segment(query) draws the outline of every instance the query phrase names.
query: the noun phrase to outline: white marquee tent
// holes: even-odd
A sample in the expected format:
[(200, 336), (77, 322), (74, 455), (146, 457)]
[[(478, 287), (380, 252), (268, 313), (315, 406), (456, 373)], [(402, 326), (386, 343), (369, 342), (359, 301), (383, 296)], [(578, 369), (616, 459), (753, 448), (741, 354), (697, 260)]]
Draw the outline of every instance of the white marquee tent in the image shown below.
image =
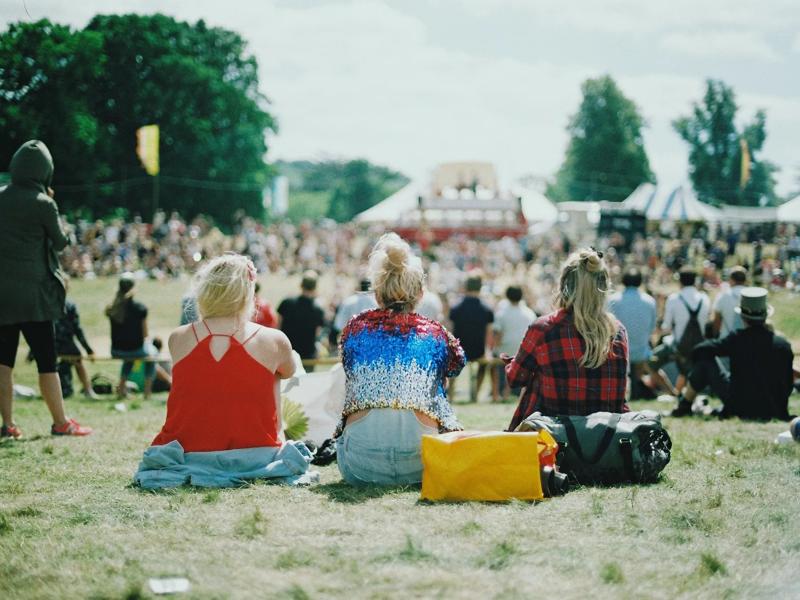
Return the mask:
[(777, 217), (779, 222), (783, 222), (800, 223), (800, 196), (790, 201), (785, 203), (777, 208)]
[(666, 194), (661, 194), (654, 185), (647, 183), (639, 186), (622, 204), (627, 208), (640, 210), (646, 214), (647, 220), (680, 222), (693, 221), (716, 222), (721, 221), (722, 214), (720, 210), (700, 201), (688, 185), (679, 186)]

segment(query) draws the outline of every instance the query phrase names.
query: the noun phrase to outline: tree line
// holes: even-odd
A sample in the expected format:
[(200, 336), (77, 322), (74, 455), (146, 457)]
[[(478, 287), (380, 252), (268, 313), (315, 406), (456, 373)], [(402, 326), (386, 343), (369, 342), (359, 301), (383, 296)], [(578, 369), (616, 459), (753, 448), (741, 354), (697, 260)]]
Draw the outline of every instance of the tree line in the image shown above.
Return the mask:
[[(54, 182), (62, 210), (98, 217), (121, 211), (149, 218), (154, 207), (154, 183), (136, 157), (136, 130), (143, 125), (158, 124), (161, 129), (159, 191), (159, 206), (190, 217), (203, 213), (226, 225), (241, 213), (263, 218), (263, 191), (275, 174), (284, 173), (290, 178), (290, 219), (329, 217), (342, 223), (381, 200), (408, 181), (401, 173), (361, 160), (266, 164), (267, 138), (279, 128), (259, 84), (257, 63), (240, 34), (199, 21), (191, 25), (163, 15), (98, 15), (80, 30), (46, 21), (11, 23), (0, 38), (0, 165), (6, 165), (19, 144), (34, 137), (46, 141), (57, 160)], [(623, 94), (610, 75), (583, 82), (581, 104), (567, 126), (570, 139), (564, 161), (546, 193), (554, 200), (623, 200), (642, 182), (655, 182), (641, 135), (646, 124), (637, 106)], [(734, 91), (722, 81), (708, 80), (704, 97), (692, 105), (690, 114), (677, 118), (672, 126), (689, 147), (689, 175), (701, 200), (718, 204), (750, 205), (778, 203), (774, 188), (777, 167), (760, 156), (766, 136), (766, 114), (759, 110), (749, 124), (738, 130), (735, 123), (737, 108)], [(748, 178), (741, 177), (742, 151), (750, 158)]]
[(56, 160), (54, 183), (62, 209), (103, 216), (120, 207), (149, 218), (153, 208), (153, 183), (136, 156), (136, 130), (145, 124), (159, 124), (161, 133), (159, 202), (163, 208), (176, 210), (190, 217), (201, 212), (225, 223), (237, 212), (262, 215), (262, 190), (272, 175), (263, 158), (267, 150), (265, 136), (278, 128), (259, 87), (257, 63), (239, 34), (200, 22), (190, 24), (162, 15), (95, 16), (83, 30), (43, 21), (11, 24), (0, 36), (0, 162), (6, 166), (16, 148), (27, 139), (38, 138), (47, 143)]
[[(563, 164), (546, 190), (552, 200), (623, 200), (641, 183), (656, 181), (644, 145), (642, 133), (645, 123), (635, 103), (625, 96), (610, 75), (586, 80), (582, 86), (582, 100), (576, 113), (570, 118), (567, 128), (570, 138)], [(692, 105), (690, 114), (676, 118), (672, 124), (674, 130), (689, 146), (689, 176), (699, 199), (707, 203), (752, 206), (777, 204), (774, 175), (779, 167), (759, 156), (766, 138), (766, 113), (762, 110), (757, 111), (752, 121), (738, 130), (735, 121), (738, 110), (733, 89), (721, 81), (709, 79), (702, 99)], [(749, 160), (742, 163), (745, 151)], [(742, 173), (743, 163), (749, 172)]]

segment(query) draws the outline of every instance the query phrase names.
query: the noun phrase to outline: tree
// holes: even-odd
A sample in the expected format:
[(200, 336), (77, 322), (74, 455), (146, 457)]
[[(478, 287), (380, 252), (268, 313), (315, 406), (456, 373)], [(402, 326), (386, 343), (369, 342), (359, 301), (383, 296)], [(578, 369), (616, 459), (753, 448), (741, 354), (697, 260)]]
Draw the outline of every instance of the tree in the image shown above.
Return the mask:
[(289, 179), (289, 208), (287, 216), (294, 221), (310, 219), (315, 220), (326, 216), (340, 222), (350, 221), (356, 215), (395, 192), (409, 181), (405, 175), (383, 166), (373, 164), (363, 158), (349, 161), (335, 160), (315, 161), (279, 161), (274, 165), (277, 171)]
[(547, 187), (547, 194), (554, 200), (623, 200), (641, 183), (655, 181), (644, 146), (641, 131), (644, 124), (635, 104), (623, 94), (613, 79), (609, 75), (598, 78), (585, 80), (582, 86), (583, 99), (576, 114), (571, 117), (567, 128), (570, 138), (564, 161), (557, 174), (554, 182)]
[(12, 24), (0, 37), (0, 108), (0, 169), (5, 169), (17, 148), (25, 141), (35, 138), (45, 140), (56, 160), (55, 183), (89, 181), (110, 176), (109, 164), (97, 151), (102, 127), (93, 112), (91, 92), (94, 83), (102, 74), (104, 59), (102, 53), (102, 36), (94, 32), (74, 31), (67, 27), (42, 20), (35, 23)]
[[(674, 129), (689, 146), (689, 173), (694, 188), (701, 200), (716, 204), (747, 205), (776, 204), (774, 173), (779, 169), (775, 164), (756, 158), (756, 153), (760, 151), (766, 138), (766, 113), (762, 110), (757, 111), (752, 122), (744, 127), (740, 133), (736, 128), (735, 120), (738, 109), (733, 90), (722, 81), (708, 79), (702, 103), (693, 103), (691, 115), (678, 118), (673, 123)], [(750, 157), (750, 175), (745, 186), (741, 186), (743, 139)]]
[[(218, 28), (209, 28), (202, 20), (193, 25), (164, 16), (95, 16), (85, 29), (77, 33), (45, 21), (28, 25), (12, 25), (0, 38), (0, 97), (11, 101), (0, 106), (0, 124), (5, 132), (12, 118), (22, 138), (39, 137), (52, 147), (56, 164), (55, 182), (60, 204), (67, 210), (85, 207), (102, 215), (117, 205), (148, 216), (152, 210), (150, 181), (135, 155), (135, 131), (142, 125), (157, 123), (161, 130), (161, 207), (179, 210), (188, 217), (203, 212), (226, 224), (240, 209), (253, 216), (262, 215), (262, 189), (271, 174), (263, 159), (266, 152), (265, 134), (276, 129), (264, 95), (259, 90), (256, 59), (247, 53), (246, 42), (236, 33)], [(9, 159), (19, 140), (2, 140), (0, 160)], [(58, 75), (56, 91), (44, 85)], [(74, 151), (67, 151), (77, 138), (83, 145)], [(120, 183), (100, 186), (98, 182), (112, 180)]]

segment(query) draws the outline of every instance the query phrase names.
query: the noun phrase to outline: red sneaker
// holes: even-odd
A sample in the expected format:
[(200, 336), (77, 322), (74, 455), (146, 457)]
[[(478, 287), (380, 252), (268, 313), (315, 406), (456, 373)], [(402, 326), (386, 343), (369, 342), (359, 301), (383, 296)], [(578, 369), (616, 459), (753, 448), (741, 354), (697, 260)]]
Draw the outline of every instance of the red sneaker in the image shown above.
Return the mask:
[(11, 425), (3, 425), (0, 429), (0, 438), (4, 438), (8, 437), (17, 440), (21, 439), (23, 435), (22, 431), (17, 425), (13, 424)]
[(62, 426), (51, 425), (51, 434), (58, 436), (86, 436), (92, 433), (92, 428), (88, 427), (82, 426), (73, 419), (70, 419)]

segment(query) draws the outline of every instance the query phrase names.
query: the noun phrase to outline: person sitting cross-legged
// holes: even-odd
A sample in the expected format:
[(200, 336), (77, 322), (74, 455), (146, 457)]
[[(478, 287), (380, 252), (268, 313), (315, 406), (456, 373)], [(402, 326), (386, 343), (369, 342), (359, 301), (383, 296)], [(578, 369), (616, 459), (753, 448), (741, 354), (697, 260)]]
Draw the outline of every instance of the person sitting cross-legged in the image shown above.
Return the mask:
[(346, 378), (344, 410), (337, 434), (337, 462), (344, 480), (351, 484), (418, 484), (422, 479), (421, 436), (462, 429), (446, 397), (447, 378), (457, 376), (465, 364), (464, 353), (458, 341), (439, 323), (415, 313), (414, 309), (422, 297), (424, 273), (420, 259), (412, 254), (409, 245), (391, 232), (383, 236), (376, 245), (369, 258), (372, 284), (379, 308), (362, 312), (349, 321), (342, 332), (341, 353)]
[[(748, 287), (741, 290), (739, 306), (736, 310), (744, 325), (744, 329), (734, 330), (723, 338), (706, 340), (695, 347), (692, 355), (693, 367), (688, 377), (688, 384), (678, 398), (678, 406), (671, 412), (671, 416), (679, 417), (691, 415), (693, 403), (699, 393), (709, 390), (722, 400), (723, 408), (715, 413), (722, 417), (736, 416), (745, 419), (772, 419), (789, 420), (788, 398), (792, 391), (794, 380), (792, 348), (788, 341), (767, 326), (766, 321), (772, 310), (767, 303), (767, 289), (755, 287)], [(719, 357), (730, 357), (729, 372)]]
[(166, 421), (145, 455), (134, 480), (144, 488), (172, 487), (186, 483), (210, 487), (223, 487), (239, 484), (242, 480), (264, 478), (294, 479), (306, 472), (311, 456), (304, 445), (283, 441), (280, 408), (279, 379), (293, 376), (295, 369), (292, 348), (285, 334), (278, 330), (264, 327), (250, 321), (254, 307), (255, 268), (248, 258), (237, 255), (225, 255), (212, 260), (199, 271), (196, 281), (197, 309), (202, 320), (178, 328), (170, 336), (168, 344), (173, 363), (172, 386), (168, 399)]

